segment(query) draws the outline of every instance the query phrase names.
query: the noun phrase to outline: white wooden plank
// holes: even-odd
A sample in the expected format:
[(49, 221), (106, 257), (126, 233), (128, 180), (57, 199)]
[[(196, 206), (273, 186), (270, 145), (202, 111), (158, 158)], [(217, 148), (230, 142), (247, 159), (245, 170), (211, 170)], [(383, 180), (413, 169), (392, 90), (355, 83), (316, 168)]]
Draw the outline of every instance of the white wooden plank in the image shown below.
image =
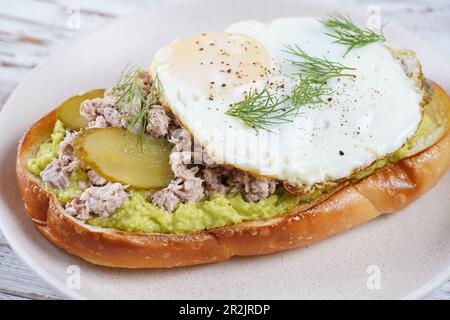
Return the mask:
[[(114, 17), (115, 14), (100, 11), (96, 12), (93, 10), (89, 10), (87, 6), (81, 5), (79, 1), (67, 3), (67, 4), (49, 1), (19, 0), (21, 1), (8, 1), (2, 8), (0, 16), (5, 19), (13, 19), (27, 22), (54, 28), (65, 28), (67, 23), (67, 19), (71, 11), (67, 11), (67, 7), (76, 5), (79, 6), (85, 16), (91, 16), (110, 18)], [(106, 11), (110, 6), (104, 3), (102, 5)], [(96, 3), (98, 1), (89, 1), (92, 3)], [(86, 11), (82, 9), (86, 7)]]
[(25, 266), (16, 256), (8, 245), (2, 244), (0, 241), (0, 292), (6, 294), (33, 299), (62, 299), (63, 297), (52, 289)]
[(68, 22), (72, 13), (68, 8), (75, 5), (72, 1), (42, 1), (23, 0), (19, 1), (8, 1), (2, 8), (0, 12), (0, 79), (11, 79), (18, 82), (25, 77), (28, 72), (52, 52), (56, 51), (67, 42), (88, 32), (115, 16), (133, 13), (146, 2), (94, 1), (78, 1), (76, 4), (81, 10), (79, 29), (70, 29)]
[(15, 81), (19, 81), (24, 78), (29, 71), (52, 52), (56, 51), (70, 40), (80, 36), (101, 24), (105, 22), (105, 18), (100, 16), (84, 15), (79, 30), (72, 30), (66, 27), (66, 22), (68, 15), (64, 12), (61, 13), (64, 19), (64, 24), (49, 28), (44, 17), (41, 21), (33, 21), (34, 15), (29, 13), (34, 11), (34, 6), (30, 6), (30, 9), (25, 11), (29, 15), (28, 19), (24, 13), (20, 18), (12, 18), (8, 16), (5, 18), (4, 13), (0, 14), (1, 23), (0, 26), (0, 79), (10, 79)]
[(12, 250), (3, 235), (0, 232), (0, 300), (6, 299), (8, 300), (45, 299), (64, 299), (61, 295), (53, 289), (48, 286), (45, 282), (36, 275), (26, 266), (20, 260)]
[(1, 17), (4, 19), (12, 19), (24, 21), (41, 25), (45, 25), (51, 27), (58, 27), (64, 25), (65, 21), (63, 15), (61, 15), (59, 7), (45, 2), (38, 2), (27, 0), (20, 0), (18, 1), (6, 1), (2, 3)]
[(75, 1), (71, 0), (39, 0), (39, 2), (43, 2), (56, 4), (60, 7), (66, 7), (75, 4), (79, 6), (84, 13), (89, 14), (95, 15), (95, 14), (108, 17), (114, 16), (129, 15), (141, 10), (146, 6), (162, 2), (164, 0), (135, 0), (131, 1), (113, 0), (98, 0), (94, 1), (88, 0), (79, 0)]
[(434, 300), (450, 300), (450, 280), (438, 289), (436, 290), (427, 297), (427, 299)]
[(23, 297), (9, 294), (1, 293), (0, 291), (0, 300), (28, 300), (30, 299)]
[(69, 20), (72, 13), (68, 8), (74, 6), (73, 1), (43, 1), (22, 0), (20, 1), (10, 1), (3, 5), (0, 14), (0, 79), (11, 79), (17, 82), (24, 78), (36, 65), (52, 52), (56, 51), (67, 42), (86, 33), (116, 16), (130, 14), (135, 12), (144, 5), (161, 1), (156, 0), (152, 2), (144, 1), (132, 1), (126, 2), (114, 0), (102, 1), (78, 1), (75, 5), (79, 7), (81, 11), (79, 29), (70, 29)]

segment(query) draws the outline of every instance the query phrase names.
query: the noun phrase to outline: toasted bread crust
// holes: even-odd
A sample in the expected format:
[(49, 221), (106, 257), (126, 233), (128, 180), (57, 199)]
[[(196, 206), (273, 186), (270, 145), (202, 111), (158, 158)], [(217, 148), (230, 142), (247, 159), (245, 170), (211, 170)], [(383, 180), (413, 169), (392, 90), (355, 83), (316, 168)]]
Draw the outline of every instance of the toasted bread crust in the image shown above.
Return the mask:
[[(115, 267), (134, 268), (160, 268), (193, 265), (225, 260), (233, 256), (261, 255), (303, 246), (354, 227), (383, 214), (397, 211), (404, 208), (436, 184), (450, 166), (450, 132), (446, 133), (437, 143), (418, 154), (388, 165), (360, 181), (344, 187), (327, 198), (311, 206), (298, 207), (283, 215), (249, 222), (182, 235), (133, 233), (93, 227), (65, 214), (55, 197), (41, 188), (37, 180), (26, 169), (26, 162), (40, 144), (49, 136), (56, 118), (55, 112), (51, 112), (33, 125), (25, 135), (19, 146), (17, 161), (17, 178), (19, 189), (29, 215), (40, 232), (53, 243), (70, 253), (96, 264)], [(443, 103), (450, 109), (450, 99), (442, 88), (433, 83), (433, 100)]]

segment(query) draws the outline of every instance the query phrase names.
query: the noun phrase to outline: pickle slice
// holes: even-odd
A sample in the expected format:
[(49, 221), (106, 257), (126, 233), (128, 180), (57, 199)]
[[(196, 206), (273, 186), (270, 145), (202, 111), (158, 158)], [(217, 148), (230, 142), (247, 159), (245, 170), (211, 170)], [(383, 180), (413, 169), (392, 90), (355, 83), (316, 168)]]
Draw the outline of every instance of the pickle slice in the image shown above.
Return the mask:
[(99, 97), (103, 97), (105, 89), (95, 89), (79, 95), (77, 95), (72, 97), (63, 102), (56, 110), (58, 119), (62, 121), (65, 125), (67, 127), (74, 130), (78, 130), (87, 126), (88, 122), (85, 118), (81, 116), (80, 111), (80, 106), (83, 101), (89, 99), (93, 99)]
[(96, 170), (98, 174), (110, 181), (119, 182), (141, 189), (158, 189), (167, 186), (170, 181), (173, 177), (169, 162), (169, 155), (173, 147), (169, 142), (149, 136), (143, 138), (142, 145), (138, 144), (137, 135), (124, 129), (116, 128), (94, 128), (83, 131), (73, 142), (73, 146), (78, 157), (91, 167)]

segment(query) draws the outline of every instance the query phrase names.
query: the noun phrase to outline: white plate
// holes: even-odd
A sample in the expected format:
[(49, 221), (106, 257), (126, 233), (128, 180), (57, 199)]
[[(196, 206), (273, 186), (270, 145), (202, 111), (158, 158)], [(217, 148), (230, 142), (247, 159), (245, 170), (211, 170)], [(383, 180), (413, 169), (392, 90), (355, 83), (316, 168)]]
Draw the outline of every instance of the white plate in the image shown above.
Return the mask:
[[(219, 1), (196, 0), (170, 3), (156, 6), (141, 15), (120, 20), (86, 37), (50, 59), (32, 72), (31, 76), (18, 87), (5, 105), (0, 117), (0, 216), (1, 230), (17, 254), (36, 272), (52, 285), (68, 296), (75, 298), (250, 298), (254, 299), (265, 298), (283, 299), (306, 298), (421, 298), (449, 277), (450, 271), (450, 174), (446, 175), (436, 187), (402, 212), (379, 218), (355, 229), (302, 249), (266, 256), (250, 258), (235, 258), (223, 263), (171, 270), (116, 270), (93, 266), (58, 249), (40, 235), (28, 220), (16, 187), (14, 165), (17, 140), (33, 122), (66, 98), (84, 90), (111, 85), (127, 62), (147, 66), (156, 49), (178, 37), (203, 30), (221, 30), (230, 23), (249, 18), (267, 21), (277, 17), (293, 15), (323, 15), (333, 8), (296, 1), (256, 1)], [(385, 30), (389, 39), (415, 49), (423, 63), (426, 76), (437, 81), (450, 92), (450, 65), (428, 45), (389, 23)], [(81, 289), (71, 290), (65, 285), (70, 279), (66, 269), (71, 265), (79, 265), (81, 272)], [(378, 266), (381, 275), (380, 289), (367, 287), (368, 267), (372, 265)], [(365, 15), (365, 7), (359, 13)]]

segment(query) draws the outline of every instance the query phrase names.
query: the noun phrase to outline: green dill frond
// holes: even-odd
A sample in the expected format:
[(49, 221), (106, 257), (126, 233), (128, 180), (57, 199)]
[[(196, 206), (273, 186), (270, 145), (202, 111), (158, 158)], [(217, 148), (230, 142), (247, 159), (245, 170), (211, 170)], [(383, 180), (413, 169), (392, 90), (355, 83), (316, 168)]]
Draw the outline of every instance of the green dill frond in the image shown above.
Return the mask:
[(296, 86), (295, 86), (293, 90), (290, 98), (292, 105), (296, 107), (298, 111), (300, 107), (309, 104), (317, 104), (324, 103), (321, 96), (331, 93), (331, 89), (327, 88), (323, 83), (317, 83), (308, 79), (301, 79), (300, 83)]
[(351, 50), (358, 47), (362, 47), (370, 43), (377, 42), (384, 42), (385, 38), (381, 29), (380, 34), (374, 31), (367, 28), (361, 28), (355, 25), (353, 21), (349, 18), (337, 13), (329, 15), (328, 19), (321, 21), (323, 25), (331, 29), (333, 29), (334, 33), (325, 33), (335, 39), (334, 43), (337, 43), (345, 45), (348, 47), (346, 52), (344, 56), (348, 54)]
[(289, 96), (282, 99), (277, 99), (270, 93), (268, 85), (266, 87), (259, 92), (255, 91), (250, 91), (246, 99), (234, 104), (230, 109), (226, 111), (226, 114), (240, 119), (248, 126), (256, 130), (261, 129), (269, 131), (269, 126), (282, 123), (291, 122), (293, 121), (293, 117), (297, 113), (297, 109), (292, 106), (286, 106), (282, 104), (289, 100)]
[(292, 122), (299, 112), (299, 108), (305, 105), (323, 103), (322, 96), (331, 93), (331, 90), (327, 88), (326, 81), (334, 77), (355, 76), (348, 71), (355, 70), (340, 63), (331, 61), (325, 58), (321, 58), (313, 57), (305, 53), (298, 45), (293, 46), (286, 46), (286, 52), (298, 58), (294, 60), (290, 60), (294, 65), (298, 67), (298, 74), (300, 78), (299, 84), (293, 88), (292, 94), (280, 100), (274, 98), (270, 92), (268, 85), (260, 92), (250, 92), (246, 99), (235, 104), (226, 112), (226, 114), (239, 118), (247, 125), (257, 130), (262, 129), (268, 130), (269, 126), (288, 122)]
[(140, 68), (136, 66), (131, 67), (127, 66), (122, 73), (118, 82), (113, 89), (113, 94), (120, 95), (116, 102), (116, 105), (120, 111), (126, 111), (130, 106), (134, 104), (138, 105), (142, 103), (146, 98), (146, 93), (141, 80), (142, 74), (144, 71)]
[(348, 76), (355, 76), (352, 74), (347, 72), (356, 69), (354, 68), (348, 67), (340, 63), (331, 61), (326, 58), (319, 58), (311, 56), (305, 53), (298, 45), (292, 46), (288, 45), (286, 48), (285, 52), (292, 55), (297, 58), (300, 58), (300, 60), (290, 60), (292, 64), (298, 67), (298, 73), (302, 79), (308, 79), (311, 81), (319, 83), (324, 83), (331, 78), (335, 77)]
[[(146, 130), (148, 123), (148, 111), (152, 106), (158, 102), (158, 92), (162, 92), (162, 86), (157, 75), (156, 75), (148, 92), (143, 82), (143, 75), (145, 75), (145, 71), (137, 66), (125, 68), (117, 84), (113, 89), (113, 94), (117, 94), (118, 98), (116, 102), (116, 106), (126, 118), (129, 124), (128, 130), (133, 131), (136, 126), (139, 125), (139, 130), (137, 134), (138, 145), (142, 148)], [(131, 112), (132, 109), (137, 110), (137, 112)]]
[(148, 118), (147, 114), (148, 108), (144, 107), (143, 106), (134, 116), (130, 117), (129, 122), (128, 130), (133, 132), (135, 127), (138, 123), (139, 125), (139, 130), (137, 134), (138, 145), (142, 148), (143, 144), (143, 141), (147, 124), (148, 124)]
[(156, 74), (154, 80), (156, 92), (157, 95), (161, 95), (162, 94), (164, 90), (158, 74)]
[(322, 96), (332, 92), (325, 84), (312, 81), (308, 79), (302, 79), (298, 85), (294, 87), (291, 95), (281, 99), (275, 99), (269, 90), (267, 85), (261, 92), (251, 91), (246, 99), (235, 104), (226, 112), (226, 114), (239, 118), (247, 125), (255, 130), (262, 129), (269, 131), (269, 126), (283, 123), (292, 122), (298, 114), (300, 108), (308, 104), (315, 104), (324, 103)]

